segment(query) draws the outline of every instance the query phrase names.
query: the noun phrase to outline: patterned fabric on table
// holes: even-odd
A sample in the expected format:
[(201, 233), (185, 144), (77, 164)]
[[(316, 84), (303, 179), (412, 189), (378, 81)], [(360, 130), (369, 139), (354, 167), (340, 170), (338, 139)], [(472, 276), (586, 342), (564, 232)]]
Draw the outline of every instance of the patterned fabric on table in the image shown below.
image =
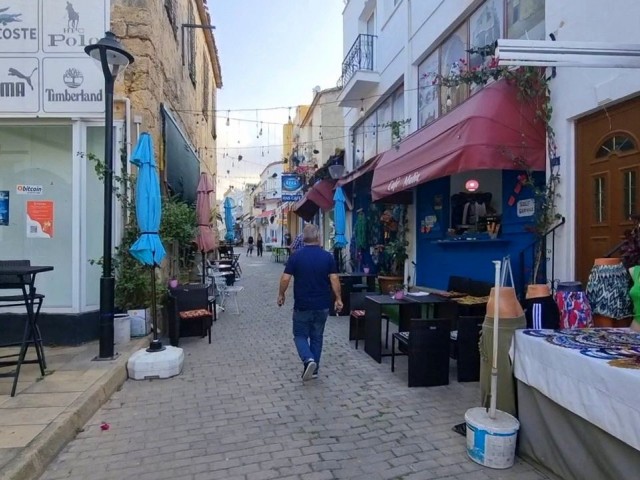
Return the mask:
[(409, 340), (409, 332), (398, 332), (398, 335), (402, 337), (407, 341)]
[(640, 356), (640, 333), (634, 332), (627, 329), (613, 328), (586, 328), (588, 329), (552, 330), (524, 330), (524, 334), (544, 339), (551, 344), (561, 347), (579, 350), (580, 354), (593, 358), (608, 360), (626, 358), (637, 360)]
[(190, 310), (178, 312), (181, 319), (190, 319), (197, 318), (205, 316), (211, 316), (212, 314), (213, 313), (205, 309), (196, 309), (194, 310)]
[(633, 312), (631, 300), (629, 295), (630, 281), (630, 275), (621, 263), (616, 265), (594, 265), (590, 273), (586, 289), (586, 293), (593, 313), (619, 320), (632, 316)]
[(589, 302), (584, 291), (557, 291), (555, 297), (560, 313), (560, 328), (567, 329), (574, 329), (589, 328), (593, 326), (592, 319), (592, 314)]

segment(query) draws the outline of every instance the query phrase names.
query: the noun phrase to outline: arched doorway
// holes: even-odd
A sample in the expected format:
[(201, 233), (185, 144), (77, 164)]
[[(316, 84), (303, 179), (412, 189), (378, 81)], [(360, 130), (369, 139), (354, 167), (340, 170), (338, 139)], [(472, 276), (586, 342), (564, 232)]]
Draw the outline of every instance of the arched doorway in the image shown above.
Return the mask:
[(585, 285), (594, 259), (605, 255), (617, 246), (624, 236), (624, 232), (632, 227), (630, 216), (640, 212), (640, 97), (591, 115), (577, 122), (576, 175), (576, 276)]

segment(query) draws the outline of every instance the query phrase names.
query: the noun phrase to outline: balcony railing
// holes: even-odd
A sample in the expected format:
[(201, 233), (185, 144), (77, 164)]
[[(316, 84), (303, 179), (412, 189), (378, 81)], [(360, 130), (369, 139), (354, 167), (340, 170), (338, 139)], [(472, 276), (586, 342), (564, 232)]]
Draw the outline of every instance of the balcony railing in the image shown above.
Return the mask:
[(340, 86), (346, 85), (350, 79), (357, 71), (363, 70), (374, 71), (374, 42), (375, 36), (367, 34), (360, 34), (350, 49), (343, 61), (342, 66), (342, 75), (339, 82)]

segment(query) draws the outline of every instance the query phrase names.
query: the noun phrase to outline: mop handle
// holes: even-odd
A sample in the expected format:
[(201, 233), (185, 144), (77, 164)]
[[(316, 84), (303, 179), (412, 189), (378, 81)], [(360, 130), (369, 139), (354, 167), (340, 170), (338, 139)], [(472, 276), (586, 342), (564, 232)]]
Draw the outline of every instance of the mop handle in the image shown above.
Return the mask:
[(491, 383), (490, 406), (489, 416), (493, 419), (496, 414), (497, 392), (497, 370), (498, 348), (499, 307), (500, 297), (500, 286), (502, 261), (493, 261), (495, 268), (494, 306), (493, 319), (493, 351), (492, 360)]

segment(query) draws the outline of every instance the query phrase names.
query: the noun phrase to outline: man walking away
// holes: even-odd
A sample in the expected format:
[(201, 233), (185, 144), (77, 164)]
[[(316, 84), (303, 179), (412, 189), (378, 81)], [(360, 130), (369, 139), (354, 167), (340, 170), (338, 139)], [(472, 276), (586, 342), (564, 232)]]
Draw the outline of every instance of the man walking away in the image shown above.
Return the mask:
[(302, 237), (304, 246), (289, 257), (280, 281), (278, 298), (277, 302), (280, 307), (285, 303), (285, 295), (292, 276), (295, 278), (294, 285), (293, 337), (296, 348), (303, 365), (302, 380), (306, 381), (312, 378), (317, 378), (320, 362), (323, 343), (323, 333), (332, 299), (331, 294), (335, 296), (334, 309), (339, 313), (343, 307), (341, 299), (340, 285), (335, 262), (332, 255), (320, 246), (318, 228), (314, 225), (306, 225), (303, 230)]

